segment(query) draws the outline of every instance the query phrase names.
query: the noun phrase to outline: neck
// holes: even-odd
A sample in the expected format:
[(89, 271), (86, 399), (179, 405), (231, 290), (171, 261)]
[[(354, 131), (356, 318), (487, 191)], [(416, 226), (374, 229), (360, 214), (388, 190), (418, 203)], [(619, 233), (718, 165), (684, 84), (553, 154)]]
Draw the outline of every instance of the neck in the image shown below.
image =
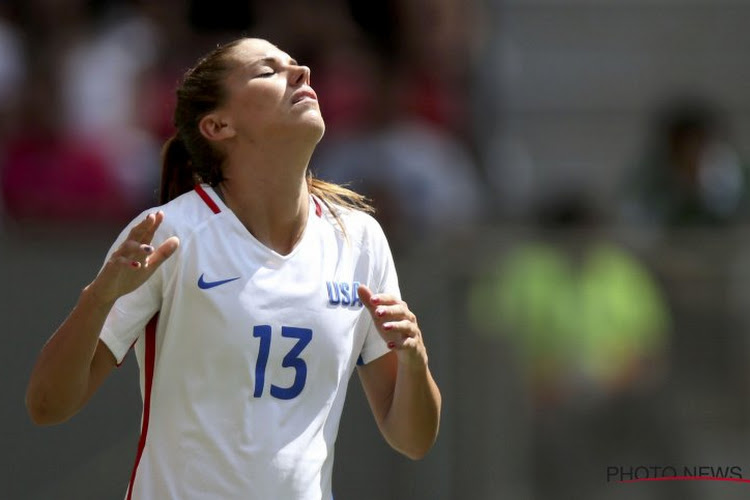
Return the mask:
[(309, 194), (306, 177), (307, 167), (312, 151), (299, 150), (289, 147), (285, 148), (261, 149), (257, 148), (245, 154), (232, 154), (227, 160), (224, 170), (225, 180), (220, 184), (219, 188), (226, 204), (234, 213), (256, 239), (266, 246), (283, 255), (288, 254), (296, 245), (301, 237), (307, 221), (309, 209)]

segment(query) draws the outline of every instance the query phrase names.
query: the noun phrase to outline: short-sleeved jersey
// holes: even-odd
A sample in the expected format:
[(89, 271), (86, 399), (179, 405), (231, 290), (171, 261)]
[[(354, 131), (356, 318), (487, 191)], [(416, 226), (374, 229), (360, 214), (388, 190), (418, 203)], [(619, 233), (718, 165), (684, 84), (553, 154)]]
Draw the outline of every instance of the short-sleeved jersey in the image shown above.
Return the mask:
[[(288, 255), (281, 255), (258, 242), (208, 185), (201, 185), (161, 207), (166, 216), (154, 238), (155, 246), (174, 234), (180, 238), (180, 247), (143, 286), (116, 301), (100, 335), (119, 363), (134, 344), (139, 367), (143, 405), (142, 428), (136, 461), (127, 494), (127, 500), (200, 499), (316, 499), (331, 499), (334, 445), (347, 386), (356, 363), (368, 363), (389, 351), (356, 293), (360, 282), (378, 293), (400, 294), (390, 249), (379, 225), (370, 215), (341, 208), (345, 234), (323, 203), (311, 196), (308, 220), (300, 241)], [(113, 245), (111, 253), (123, 242), (132, 226), (144, 218), (145, 212), (127, 227)]]

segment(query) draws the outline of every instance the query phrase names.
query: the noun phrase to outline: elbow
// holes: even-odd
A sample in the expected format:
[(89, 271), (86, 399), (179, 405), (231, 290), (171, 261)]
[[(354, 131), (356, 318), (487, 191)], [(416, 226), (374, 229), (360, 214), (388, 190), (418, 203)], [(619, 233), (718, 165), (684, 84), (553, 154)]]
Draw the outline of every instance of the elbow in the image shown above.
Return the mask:
[(436, 440), (436, 435), (431, 439), (398, 439), (393, 436), (385, 435), (386, 441), (394, 451), (414, 461), (422, 460), (432, 448)]
[(51, 425), (55, 423), (48, 411), (43, 406), (31, 403), (27, 401), (26, 408), (31, 421), (38, 426), (46, 426)]
[(405, 435), (402, 431), (398, 434), (386, 434), (386, 439), (393, 449), (408, 458), (414, 461), (419, 461), (426, 457), (436, 442), (439, 432), (439, 413), (432, 425), (425, 423), (416, 427), (415, 432), (410, 432)]
[(432, 426), (427, 425), (423, 427), (425, 433), (420, 435), (417, 439), (409, 443), (409, 445), (399, 450), (403, 455), (412, 460), (417, 461), (421, 460), (426, 457), (426, 456), (433, 447), (437, 440), (440, 424), (440, 409)]
[(46, 426), (50, 426), (59, 423), (58, 420), (54, 419), (49, 413), (35, 409), (28, 408), (28, 411), (31, 421), (36, 425), (41, 427)]
[(422, 450), (416, 451), (406, 452), (402, 452), (404, 456), (414, 461), (418, 461), (423, 459), (426, 456), (429, 449), (427, 449), (423, 451)]
[(31, 421), (38, 426), (47, 426), (56, 423), (53, 417), (46, 406), (40, 402), (32, 398), (27, 395), (26, 402), (26, 409)]
[(410, 459), (414, 461), (419, 461), (426, 457), (428, 453), (431, 449), (434, 443), (434, 441), (425, 446), (412, 446), (407, 449), (403, 449), (399, 450), (401, 454)]
[(423, 436), (423, 439), (406, 443), (399, 447), (393, 446), (396, 450), (406, 457), (414, 461), (418, 461), (425, 458), (436, 442), (437, 436), (437, 429), (431, 437)]
[(26, 395), (26, 406), (27, 412), (32, 422), (38, 426), (49, 426), (63, 422), (70, 417), (61, 412), (55, 411), (50, 405), (47, 398), (43, 395), (38, 394), (28, 391)]

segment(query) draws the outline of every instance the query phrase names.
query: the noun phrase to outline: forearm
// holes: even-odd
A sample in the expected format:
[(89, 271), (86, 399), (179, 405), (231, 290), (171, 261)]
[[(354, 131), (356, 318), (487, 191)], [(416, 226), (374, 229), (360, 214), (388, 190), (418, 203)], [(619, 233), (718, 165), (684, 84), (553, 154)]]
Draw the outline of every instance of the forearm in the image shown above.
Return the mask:
[(50, 424), (63, 421), (72, 416), (86, 401), (116, 365), (116, 360), (106, 346), (99, 348), (99, 336), (107, 316), (118, 298), (134, 291), (149, 279), (163, 262), (175, 252), (179, 245), (179, 239), (174, 236), (168, 238), (156, 249), (150, 245), (155, 233), (164, 218), (164, 213), (160, 211), (148, 215), (140, 222), (131, 228), (126, 238), (111, 255), (94, 281), (82, 292), (76, 305), (68, 317), (44, 346), (32, 372), (26, 395), (26, 405), (32, 420), (39, 424)]
[(426, 364), (415, 367), (399, 363), (395, 386), (389, 409), (382, 422), (382, 431), (391, 446), (412, 459), (422, 458), (434, 444), (438, 432), (441, 407), (441, 396), (438, 388)]
[(43, 347), (32, 372), (27, 390), (26, 399), (27, 408), (33, 420), (40, 424), (50, 424), (64, 421), (77, 411), (88, 391), (91, 365), (104, 322), (112, 306), (111, 302), (99, 300), (90, 285), (82, 292), (76, 305), (66, 319)]

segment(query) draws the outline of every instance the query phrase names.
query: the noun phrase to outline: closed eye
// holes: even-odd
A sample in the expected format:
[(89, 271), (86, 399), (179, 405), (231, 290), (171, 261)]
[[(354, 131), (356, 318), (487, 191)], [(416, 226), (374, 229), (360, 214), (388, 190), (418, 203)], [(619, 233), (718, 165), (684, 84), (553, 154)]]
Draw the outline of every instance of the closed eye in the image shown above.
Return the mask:
[(257, 77), (262, 78), (266, 78), (274, 75), (276, 73), (272, 71), (268, 71), (270, 72), (265, 72), (258, 75), (257, 76)]

